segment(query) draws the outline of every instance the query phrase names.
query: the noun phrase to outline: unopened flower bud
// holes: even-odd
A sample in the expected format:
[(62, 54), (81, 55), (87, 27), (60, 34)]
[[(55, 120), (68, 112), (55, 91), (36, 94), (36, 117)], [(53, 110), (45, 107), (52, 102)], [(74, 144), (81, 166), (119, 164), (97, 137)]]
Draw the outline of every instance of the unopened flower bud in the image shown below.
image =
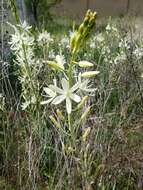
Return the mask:
[(88, 100), (88, 96), (84, 96), (80, 103), (77, 105), (77, 109), (81, 109), (84, 105), (87, 100)]
[(81, 121), (85, 120), (88, 116), (90, 112), (91, 108), (92, 107), (88, 107), (82, 115), (81, 117)]
[(99, 74), (101, 72), (97, 71), (88, 71), (81, 74), (81, 76), (85, 78), (87, 78), (95, 76)]
[(49, 67), (50, 67), (57, 70), (64, 70), (64, 66), (61, 64), (56, 63), (58, 62), (52, 61), (47, 61)]
[(65, 119), (62, 113), (58, 108), (56, 111), (58, 117), (63, 121), (65, 120)]
[(87, 139), (90, 133), (91, 129), (90, 127), (89, 127), (85, 129), (83, 134), (82, 137), (83, 142), (85, 142)]
[(51, 115), (49, 117), (52, 122), (55, 126), (56, 128), (60, 129), (61, 127), (62, 126), (58, 123), (60, 122), (57, 122), (55, 118)]
[(93, 63), (86, 61), (82, 61), (78, 62), (78, 64), (79, 66), (84, 68), (88, 67), (92, 67), (93, 65)]

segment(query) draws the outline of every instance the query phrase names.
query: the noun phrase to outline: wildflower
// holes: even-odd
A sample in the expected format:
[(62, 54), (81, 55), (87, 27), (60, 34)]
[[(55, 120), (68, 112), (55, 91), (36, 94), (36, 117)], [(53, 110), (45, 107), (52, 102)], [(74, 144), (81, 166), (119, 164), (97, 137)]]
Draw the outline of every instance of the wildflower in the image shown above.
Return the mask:
[(57, 55), (56, 57), (56, 61), (58, 65), (64, 69), (65, 59), (63, 55)]
[(27, 47), (25, 51), (22, 50), (17, 53), (17, 63), (21, 64), (21, 65), (25, 63), (25, 53), (26, 55), (26, 62), (27, 60), (28, 64), (33, 65), (31, 64), (35, 64), (34, 53), (32, 48), (28, 47)]
[(65, 37), (62, 38), (60, 44), (61, 45), (64, 47), (66, 47), (68, 50), (70, 47), (70, 42), (69, 38), (65, 36)]
[(48, 44), (54, 40), (52, 39), (50, 33), (47, 33), (47, 31), (43, 31), (45, 32), (40, 33), (37, 40), (39, 44), (39, 45), (43, 45)]
[(55, 57), (55, 53), (53, 49), (52, 48), (49, 52), (48, 58), (49, 57), (51, 59), (55, 59), (56, 55)]
[(137, 47), (133, 52), (133, 54), (136, 58), (137, 59), (139, 60), (140, 59), (143, 57), (143, 48), (141, 48)]
[(27, 32), (29, 32), (29, 31), (32, 27), (33, 26), (29, 26), (27, 22), (25, 21), (22, 23), (17, 25), (18, 27)]
[(11, 45), (11, 49), (15, 51), (20, 51), (18, 50), (22, 49), (23, 45), (30, 46), (32, 46), (34, 42), (34, 38), (28, 35), (29, 34), (21, 33), (17, 30), (14, 32), (16, 33), (11, 36), (11, 41), (8, 43)]
[(45, 91), (46, 95), (46, 97), (50, 98), (49, 99), (45, 101), (43, 101), (42, 100), (41, 105), (47, 104), (54, 100), (55, 96), (56, 98), (56, 93), (52, 90), (50, 88), (44, 87), (43, 90)]
[[(62, 89), (58, 87), (55, 85), (49, 85), (49, 87), (46, 92), (49, 95), (50, 99), (41, 104), (49, 103), (51, 102), (52, 104), (57, 105), (64, 101), (65, 99), (66, 101), (66, 109), (68, 114), (70, 114), (72, 110), (72, 103), (71, 99), (72, 100), (77, 103), (79, 103), (81, 100), (80, 96), (78, 96), (78, 95), (74, 93), (78, 88), (79, 87), (79, 83), (77, 83), (72, 87), (70, 89), (69, 82), (70, 81), (68, 81), (64, 78), (63, 77), (61, 82), (62, 84)], [(52, 93), (60, 94), (58, 96), (54, 96), (56, 95)]]
[(26, 110), (28, 106), (29, 107), (31, 104), (35, 104), (36, 103), (36, 99), (34, 95), (33, 97), (32, 95), (31, 100), (26, 100), (23, 104), (22, 102), (21, 108), (22, 106), (22, 110)]
[(118, 29), (114, 26), (110, 24), (109, 23), (106, 27), (106, 31), (109, 32), (113, 31), (114, 32), (118, 32)]
[(91, 96), (93, 92), (94, 93), (97, 89), (98, 88), (93, 88), (91, 87), (91, 83), (89, 79), (84, 79), (82, 82), (81, 73), (79, 73), (78, 80), (79, 84), (79, 88), (81, 91), (85, 91), (86, 93), (90, 93)]

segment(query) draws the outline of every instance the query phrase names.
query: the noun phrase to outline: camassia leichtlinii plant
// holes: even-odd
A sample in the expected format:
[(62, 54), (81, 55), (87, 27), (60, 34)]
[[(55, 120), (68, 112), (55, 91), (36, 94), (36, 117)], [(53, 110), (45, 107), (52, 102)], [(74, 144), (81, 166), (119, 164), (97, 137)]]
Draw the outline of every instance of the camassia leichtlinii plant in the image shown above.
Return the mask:
[[(88, 10), (82, 23), (76, 31), (72, 34), (69, 45), (70, 49), (70, 58), (66, 61), (62, 55), (57, 55), (52, 59), (49, 58), (48, 53), (49, 44), (53, 42), (53, 40), (47, 32), (40, 34), (37, 39), (31, 32), (31, 28), (24, 23), (15, 27), (14, 25), (15, 34), (13, 34), (10, 42), (11, 48), (15, 53), (15, 61), (19, 66), (20, 70), (19, 77), (22, 88), (22, 92), (21, 94), (24, 101), (22, 104), (22, 109), (27, 111), (35, 116), (34, 112), (39, 112), (44, 120), (49, 120), (54, 127), (59, 131), (60, 138), (65, 140), (61, 140), (62, 148), (64, 154), (72, 152), (76, 149), (76, 143), (79, 138), (79, 131), (82, 130), (82, 141), (85, 141), (90, 132), (90, 127), (86, 128), (83, 128), (83, 123), (87, 118), (90, 112), (92, 105), (88, 105), (87, 103), (90, 97), (94, 95), (97, 89), (92, 84), (92, 78), (99, 74), (99, 71), (92, 69), (96, 66), (87, 60), (80, 60), (78, 54), (88, 39), (95, 25), (96, 17), (96, 12), (92, 12)], [(45, 81), (41, 82), (38, 77), (40, 72), (42, 73), (43, 64), (47, 66), (48, 74), (46, 82)], [(30, 165), (32, 156), (29, 154), (29, 175), (32, 175), (32, 170)], [(29, 153), (31, 151), (32, 127), (31, 128), (31, 134), (29, 138)], [(49, 108), (47, 114), (43, 113), (44, 106)], [(40, 53), (43, 50), (41, 54), (36, 53), (39, 49)], [(52, 83), (49, 79), (53, 79)], [(43, 91), (41, 96), (41, 91)]]
[[(44, 94), (45, 98), (41, 103), (41, 105), (45, 105), (52, 109), (49, 119), (51, 120), (51, 123), (55, 128), (58, 133), (60, 143), (63, 157), (67, 168), (68, 188), (72, 189), (73, 178), (72, 177), (73, 173), (74, 173), (83, 180), (83, 189), (88, 189), (90, 185), (90, 181), (89, 177), (91, 172), (91, 165), (87, 163), (92, 162), (89, 147), (87, 140), (91, 130), (90, 126), (86, 127), (84, 124), (88, 117), (92, 106), (87, 103), (90, 98), (90, 96), (94, 95), (97, 89), (93, 87), (92, 82), (92, 78), (99, 74), (99, 71), (91, 69), (95, 65), (87, 60), (78, 60), (78, 53), (82, 48), (89, 37), (93, 28), (94, 28), (96, 19), (96, 12), (92, 13), (89, 9), (87, 12), (82, 24), (79, 27), (72, 35), (70, 41), (70, 59), (65, 61), (60, 55), (57, 55), (55, 59), (46, 61), (49, 67), (56, 71), (53, 82), (48, 84), (43, 89)], [(77, 165), (77, 168), (72, 169), (71, 162)], [(78, 155), (79, 161), (78, 165), (75, 159), (77, 157), (77, 153)]]
[[(60, 76), (60, 83), (62, 83), (58, 85), (56, 81), (57, 76), (55, 74), (55, 78), (54, 83), (49, 85), (43, 89), (47, 98), (46, 100), (41, 102), (42, 105), (46, 104), (57, 105), (63, 103), (63, 105), (66, 109), (66, 110), (68, 117), (69, 125), (73, 113), (81, 102), (84, 104), (86, 99), (83, 97), (87, 96), (85, 97), (92, 95), (96, 90), (96, 88), (92, 88), (91, 85), (91, 81), (90, 79), (100, 73), (98, 72), (100, 71), (94, 71), (88, 68), (93, 68), (94, 64), (86, 60), (78, 61), (77, 58), (78, 52), (79, 52), (89, 36), (94, 26), (95, 26), (96, 15), (95, 11), (93, 14), (91, 11), (87, 11), (86, 15), (83, 22), (79, 27), (73, 34), (71, 37), (70, 44), (71, 57), (69, 61), (68, 60), (66, 64), (62, 59), (61, 56), (57, 55), (55, 60), (51, 61), (47, 61), (47, 63), (52, 69), (57, 70)], [(51, 120), (55, 123), (55, 118), (52, 117), (54, 116), (50, 116)]]

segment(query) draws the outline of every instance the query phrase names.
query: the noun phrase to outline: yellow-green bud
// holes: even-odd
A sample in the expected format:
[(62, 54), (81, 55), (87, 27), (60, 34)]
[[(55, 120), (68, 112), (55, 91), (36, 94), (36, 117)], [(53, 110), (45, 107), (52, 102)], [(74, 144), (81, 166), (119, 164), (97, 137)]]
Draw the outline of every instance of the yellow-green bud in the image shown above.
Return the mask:
[(85, 78), (87, 78), (95, 76), (99, 74), (101, 72), (97, 71), (88, 71), (81, 74), (81, 76)]
[(81, 121), (85, 120), (88, 116), (91, 110), (91, 107), (88, 107), (82, 115), (81, 117)]
[(66, 120), (65, 119), (62, 113), (58, 108), (56, 111), (57, 115), (61, 120), (62, 121)]
[(78, 31), (81, 35), (82, 35), (82, 34), (84, 30), (84, 24), (82, 23), (79, 28)]
[(85, 129), (83, 134), (82, 137), (83, 142), (85, 142), (86, 141), (88, 136), (89, 136), (91, 129), (90, 127), (89, 127)]
[(83, 22), (83, 26), (86, 27), (88, 26), (89, 22), (89, 18), (87, 17), (86, 16)]
[(51, 67), (53, 69), (60, 70), (64, 70), (64, 66), (61, 64), (56, 63), (58, 62), (51, 61), (47, 61), (49, 67)]
[(71, 50), (73, 50), (75, 46), (75, 42), (77, 33), (76, 31), (75, 34), (71, 37), (70, 44)]
[(82, 61), (78, 62), (78, 64), (79, 66), (84, 68), (89, 67), (95, 66), (93, 64), (93, 63), (86, 61)]
[(77, 109), (81, 109), (85, 104), (85, 103), (88, 99), (88, 96), (84, 96), (80, 103), (77, 105)]
[(51, 115), (49, 117), (52, 122), (55, 126), (56, 128), (60, 129), (61, 127), (62, 126), (58, 123), (60, 122), (57, 122), (55, 118)]

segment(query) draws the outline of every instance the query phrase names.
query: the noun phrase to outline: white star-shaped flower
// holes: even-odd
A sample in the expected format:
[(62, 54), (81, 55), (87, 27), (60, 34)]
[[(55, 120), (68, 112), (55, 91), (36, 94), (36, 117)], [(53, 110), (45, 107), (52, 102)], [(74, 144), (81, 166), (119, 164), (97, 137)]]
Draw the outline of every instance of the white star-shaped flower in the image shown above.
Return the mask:
[(55, 105), (57, 105), (64, 101), (65, 99), (66, 103), (66, 109), (68, 114), (70, 114), (72, 110), (72, 100), (77, 103), (79, 103), (81, 101), (81, 97), (74, 93), (79, 87), (79, 83), (77, 83), (73, 86), (70, 89), (69, 81), (64, 78), (63, 77), (61, 82), (62, 86), (62, 89), (58, 87), (55, 85), (49, 85), (49, 87), (44, 90), (48, 96), (50, 98), (46, 101), (40, 103), (43, 104), (50, 103), (50, 102)]

